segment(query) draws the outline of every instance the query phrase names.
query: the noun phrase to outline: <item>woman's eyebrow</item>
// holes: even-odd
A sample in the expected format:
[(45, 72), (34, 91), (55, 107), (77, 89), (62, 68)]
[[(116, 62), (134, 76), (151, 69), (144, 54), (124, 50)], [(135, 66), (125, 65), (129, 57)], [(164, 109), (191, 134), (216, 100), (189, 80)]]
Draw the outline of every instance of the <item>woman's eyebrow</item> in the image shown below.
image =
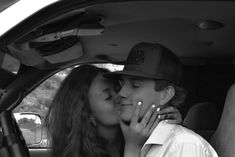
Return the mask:
[(103, 89), (104, 92), (108, 92), (112, 89), (108, 88)]

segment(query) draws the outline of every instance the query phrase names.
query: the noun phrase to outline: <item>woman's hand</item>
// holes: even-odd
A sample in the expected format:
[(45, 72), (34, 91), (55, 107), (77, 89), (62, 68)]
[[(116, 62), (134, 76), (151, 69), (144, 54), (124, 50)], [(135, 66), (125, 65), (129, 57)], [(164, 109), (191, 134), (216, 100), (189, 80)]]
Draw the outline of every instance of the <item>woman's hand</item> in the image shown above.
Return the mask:
[(125, 148), (124, 157), (138, 157), (140, 154), (141, 149), (144, 144), (153, 131), (161, 120), (164, 120), (169, 123), (177, 124), (181, 124), (182, 122), (182, 118), (180, 113), (179, 110), (173, 107), (168, 107), (160, 109), (159, 106), (157, 109), (155, 104), (151, 105), (145, 114), (143, 118), (139, 121), (140, 117), (140, 112), (142, 104), (142, 102), (138, 102), (135, 106), (135, 108), (129, 125), (126, 124), (122, 121), (120, 121), (120, 125), (125, 139)]
[(135, 106), (135, 108), (129, 125), (126, 124), (122, 121), (120, 121), (120, 125), (123, 132), (124, 137), (127, 144), (133, 144), (139, 147), (142, 147), (145, 142), (152, 132), (156, 127), (161, 120), (164, 120), (169, 123), (174, 124), (181, 124), (182, 122), (182, 118), (180, 113), (179, 110), (174, 107), (171, 106), (163, 108), (156, 108), (156, 105), (151, 105), (139, 123), (140, 115), (140, 113), (142, 102), (138, 102)]
[(148, 110), (145, 114), (143, 118), (139, 121), (140, 117), (140, 112), (142, 104), (142, 102), (138, 102), (136, 106), (135, 104), (135, 108), (129, 125), (126, 124), (122, 121), (120, 121), (120, 125), (125, 139), (125, 143), (128, 144), (134, 145), (141, 148), (153, 130), (158, 124), (159, 123), (158, 114), (159, 110), (156, 110), (156, 105), (151, 105)]
[(160, 120), (157, 119), (158, 115), (158, 110), (154, 109), (156, 108), (156, 105), (154, 105), (150, 106), (148, 110), (143, 117), (139, 123), (140, 113), (142, 102), (138, 102), (136, 106), (135, 104), (135, 108), (129, 125), (125, 124), (123, 121), (120, 121), (120, 125), (125, 139), (125, 146), (124, 157), (136, 157), (140, 156), (141, 149), (147, 139), (150, 135), (153, 130), (158, 124)]
[(175, 124), (182, 124), (182, 117), (178, 109), (172, 106), (168, 106), (170, 107), (163, 108), (157, 113), (159, 114), (158, 117), (159, 119), (164, 120), (168, 123)]

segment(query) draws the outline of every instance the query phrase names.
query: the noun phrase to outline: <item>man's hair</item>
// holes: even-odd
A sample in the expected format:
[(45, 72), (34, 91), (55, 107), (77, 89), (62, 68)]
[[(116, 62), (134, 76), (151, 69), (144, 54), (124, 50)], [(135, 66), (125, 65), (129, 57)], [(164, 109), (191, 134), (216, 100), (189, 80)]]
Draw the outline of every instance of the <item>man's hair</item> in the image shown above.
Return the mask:
[(177, 108), (179, 108), (182, 104), (183, 106), (183, 104), (185, 100), (187, 95), (187, 91), (184, 88), (180, 87), (177, 85), (173, 83), (166, 80), (155, 80), (155, 90), (157, 91), (161, 91), (168, 87), (168, 86), (172, 86), (175, 90), (175, 94), (173, 98), (166, 104), (169, 106), (173, 106)]

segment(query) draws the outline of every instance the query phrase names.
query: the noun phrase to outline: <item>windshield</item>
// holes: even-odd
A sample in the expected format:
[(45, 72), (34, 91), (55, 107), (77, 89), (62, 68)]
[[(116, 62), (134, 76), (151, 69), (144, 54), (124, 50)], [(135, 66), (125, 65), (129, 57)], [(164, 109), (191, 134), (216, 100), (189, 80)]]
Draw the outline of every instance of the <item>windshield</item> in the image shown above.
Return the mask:
[(16, 25), (31, 15), (45, 7), (49, 5), (58, 1), (60, 0), (1, 0), (0, 3), (0, 20), (1, 24), (0, 31), (0, 36), (1, 36)]

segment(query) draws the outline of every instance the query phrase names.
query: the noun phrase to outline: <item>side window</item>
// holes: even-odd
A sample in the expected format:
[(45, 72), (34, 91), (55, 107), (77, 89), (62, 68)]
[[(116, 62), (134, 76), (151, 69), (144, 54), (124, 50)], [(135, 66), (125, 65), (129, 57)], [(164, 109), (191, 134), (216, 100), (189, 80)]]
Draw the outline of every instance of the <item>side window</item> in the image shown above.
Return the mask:
[[(46, 128), (44, 124), (45, 118), (46, 115), (50, 105), (56, 93), (62, 82), (74, 67), (71, 67), (57, 73), (52, 76), (45, 81), (24, 98), (20, 105), (15, 108), (13, 112), (16, 119), (19, 125), (28, 147), (33, 148), (42, 148), (49, 147), (49, 143), (47, 135)], [(93, 64), (96, 66), (109, 69), (111, 71), (122, 70), (123, 66), (110, 64)]]
[(55, 74), (46, 80), (24, 98), (20, 105), (15, 108), (13, 112), (19, 125), (28, 147), (48, 147), (48, 142), (46, 130), (44, 123), (46, 114), (48, 110), (50, 104), (53, 99), (53, 98), (61, 83), (67, 75), (68, 75), (72, 68), (68, 68)]

